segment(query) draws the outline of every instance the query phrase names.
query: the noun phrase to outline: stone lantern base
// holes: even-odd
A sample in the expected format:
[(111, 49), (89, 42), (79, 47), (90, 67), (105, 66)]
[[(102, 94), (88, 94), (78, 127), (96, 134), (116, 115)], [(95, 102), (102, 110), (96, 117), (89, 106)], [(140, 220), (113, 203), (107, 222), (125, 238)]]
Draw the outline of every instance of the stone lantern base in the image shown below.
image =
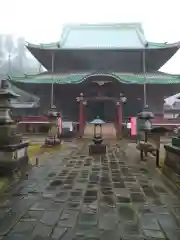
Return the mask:
[(89, 147), (89, 155), (99, 154), (102, 155), (106, 154), (106, 146), (107, 145), (103, 144), (103, 139), (99, 136), (100, 137), (95, 137), (92, 139), (94, 144), (91, 144)]
[(101, 144), (97, 145), (95, 144), (93, 144), (89, 146), (89, 155), (96, 155), (94, 154), (105, 155), (106, 153), (106, 145), (105, 144)]
[(44, 147), (48, 147), (59, 146), (61, 145), (61, 139), (58, 138), (54, 136), (55, 137), (47, 137), (45, 140), (45, 142)]
[(180, 137), (177, 137), (172, 139), (172, 143), (164, 146), (166, 152), (164, 164), (163, 169), (163, 173), (176, 184), (180, 185)]
[(0, 146), (0, 176), (6, 176), (11, 175), (16, 171), (20, 171), (25, 169), (28, 165), (28, 159), (29, 161), (28, 155), (28, 151), (27, 153), (29, 143), (28, 141), (24, 141), (16, 144)]

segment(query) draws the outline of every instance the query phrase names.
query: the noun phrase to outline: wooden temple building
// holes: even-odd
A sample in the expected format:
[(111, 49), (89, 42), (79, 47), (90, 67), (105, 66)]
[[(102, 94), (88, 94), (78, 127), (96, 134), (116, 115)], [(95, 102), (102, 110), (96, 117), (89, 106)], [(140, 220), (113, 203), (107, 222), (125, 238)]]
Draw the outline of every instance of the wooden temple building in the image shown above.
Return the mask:
[[(55, 105), (61, 112), (64, 118), (71, 121), (90, 121), (98, 116), (105, 121), (110, 122), (121, 121), (123, 112), (123, 117), (134, 116), (142, 109), (145, 102), (153, 112), (159, 112), (163, 111), (164, 98), (180, 91), (180, 77), (177, 75), (172, 75), (157, 71), (179, 50), (180, 43), (169, 44), (165, 43), (148, 42), (145, 37), (141, 24), (137, 23), (123, 23), (121, 24), (73, 25), (66, 26), (62, 33), (61, 39), (57, 42), (53, 43), (36, 45), (28, 43), (27, 48), (36, 59), (44, 66), (47, 71), (36, 75), (27, 75), (14, 78), (11, 76), (11, 83), (24, 90), (39, 97), (41, 103), (37, 114), (41, 115), (48, 111), (51, 105)], [(126, 103), (122, 105), (119, 97), (123, 94), (126, 98)]]

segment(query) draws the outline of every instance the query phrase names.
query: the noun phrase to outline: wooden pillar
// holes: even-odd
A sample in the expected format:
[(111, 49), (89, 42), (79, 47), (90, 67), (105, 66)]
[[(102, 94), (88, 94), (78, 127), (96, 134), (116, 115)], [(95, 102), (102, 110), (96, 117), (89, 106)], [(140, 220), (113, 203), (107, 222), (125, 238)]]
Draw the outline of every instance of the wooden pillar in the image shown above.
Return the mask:
[(122, 110), (122, 106), (121, 102), (118, 102), (116, 103), (117, 107), (117, 118), (118, 130), (118, 134), (121, 138), (122, 134), (123, 121)]
[(78, 97), (76, 98), (79, 103), (79, 137), (82, 137), (84, 133), (85, 116), (84, 111), (84, 106), (86, 102), (84, 100), (83, 93), (80, 93), (80, 97)]
[(83, 100), (81, 100), (79, 104), (79, 134), (81, 138), (83, 135), (84, 121), (84, 111)]

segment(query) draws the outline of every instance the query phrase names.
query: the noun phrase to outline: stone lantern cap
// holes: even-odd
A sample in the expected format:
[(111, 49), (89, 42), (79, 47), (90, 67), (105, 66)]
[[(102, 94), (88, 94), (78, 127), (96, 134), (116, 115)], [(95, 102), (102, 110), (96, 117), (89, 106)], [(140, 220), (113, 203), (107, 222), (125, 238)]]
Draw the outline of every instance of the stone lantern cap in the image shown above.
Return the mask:
[(97, 117), (97, 118), (90, 122), (90, 124), (97, 125), (101, 125), (105, 124), (105, 122)]
[(60, 112), (58, 112), (55, 105), (53, 105), (49, 111), (48, 110), (47, 117), (52, 118), (60, 117), (61, 113), (60, 115)]
[(154, 118), (154, 114), (150, 111), (147, 111), (149, 110), (145, 108), (145, 109), (138, 114), (138, 118), (140, 119), (149, 120)]
[(21, 95), (16, 94), (14, 91), (9, 88), (8, 80), (6, 79), (1, 79), (0, 82), (0, 97), (7, 98), (7, 99), (16, 98), (20, 96)]

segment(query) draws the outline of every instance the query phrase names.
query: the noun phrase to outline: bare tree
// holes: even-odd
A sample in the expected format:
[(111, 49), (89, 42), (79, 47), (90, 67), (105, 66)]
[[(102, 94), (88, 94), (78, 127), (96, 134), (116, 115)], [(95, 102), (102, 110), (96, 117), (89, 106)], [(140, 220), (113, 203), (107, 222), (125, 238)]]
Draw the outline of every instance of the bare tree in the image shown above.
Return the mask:
[(12, 35), (7, 35), (5, 38), (5, 48), (7, 52), (8, 56), (8, 61), (7, 74), (10, 75), (11, 75), (11, 66), (12, 68), (11, 63), (11, 59), (15, 50), (15, 46), (14, 41)]
[(4, 38), (1, 34), (0, 36), (0, 61), (4, 59), (4, 45), (3, 47), (4, 43)]
[(4, 43), (4, 38), (1, 34), (0, 37), (0, 71), (1, 73), (5, 73), (4, 69), (5, 70), (4, 62), (5, 64), (5, 58)]
[(18, 67), (20, 71), (23, 71), (24, 64), (26, 61), (26, 52), (27, 50), (25, 48), (25, 42), (24, 38), (20, 37), (19, 37), (17, 41), (17, 46), (18, 62)]

